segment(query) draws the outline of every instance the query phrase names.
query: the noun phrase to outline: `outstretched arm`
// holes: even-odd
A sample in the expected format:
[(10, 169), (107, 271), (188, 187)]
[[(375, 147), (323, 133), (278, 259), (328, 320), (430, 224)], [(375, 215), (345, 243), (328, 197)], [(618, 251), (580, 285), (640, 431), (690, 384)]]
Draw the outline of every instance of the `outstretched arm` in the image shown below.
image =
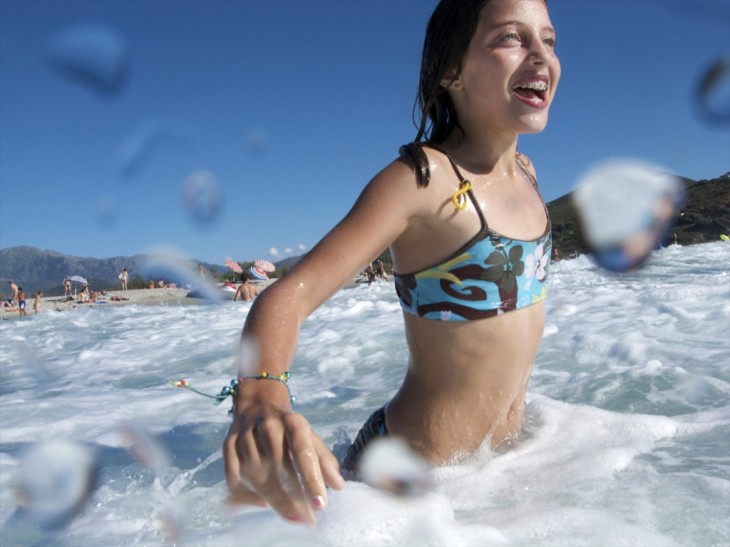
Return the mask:
[[(258, 370), (253, 372), (277, 375), (287, 371), (292, 360), (300, 327), (306, 317), (406, 231), (418, 212), (415, 177), (408, 166), (396, 160), (370, 182), (346, 217), (311, 250), (286, 276), (263, 291), (250, 310), (242, 336), (257, 343), (259, 356)], [(314, 511), (323, 509), (327, 502), (326, 485), (339, 490), (344, 484), (336, 459), (313, 431), (304, 417), (293, 412), (286, 387), (281, 382), (248, 380), (240, 383), (235, 405), (235, 417), (223, 447), (227, 482), (234, 499), (244, 503), (269, 504), (281, 515), (292, 522), (315, 523)]]

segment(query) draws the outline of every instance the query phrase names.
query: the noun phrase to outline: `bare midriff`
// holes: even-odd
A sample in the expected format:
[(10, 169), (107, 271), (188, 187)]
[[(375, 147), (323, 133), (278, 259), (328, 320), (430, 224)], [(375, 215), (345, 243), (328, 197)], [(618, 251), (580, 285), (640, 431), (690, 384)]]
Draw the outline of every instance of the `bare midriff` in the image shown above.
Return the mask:
[(543, 302), (487, 319), (459, 322), (444, 322), (425, 319), (405, 314), (406, 335), (411, 355), (404, 383), (386, 408), (386, 424), (390, 435), (403, 437), (410, 446), (437, 466), (474, 452), (488, 439), (493, 448), (505, 440), (516, 435), (521, 429), (525, 396), (532, 366), (544, 329), (544, 306)]

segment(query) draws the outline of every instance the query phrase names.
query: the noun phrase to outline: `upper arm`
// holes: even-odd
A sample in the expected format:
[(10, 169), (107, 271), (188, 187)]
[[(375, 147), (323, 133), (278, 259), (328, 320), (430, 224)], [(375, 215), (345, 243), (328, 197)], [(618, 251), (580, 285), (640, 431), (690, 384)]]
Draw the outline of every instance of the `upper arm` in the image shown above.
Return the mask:
[(301, 315), (306, 316), (346, 283), (381, 253), (407, 229), (420, 209), (420, 199), (414, 173), (409, 166), (400, 161), (394, 161), (370, 181), (346, 216), (281, 280), (272, 287), (284, 282), (280, 288), (301, 292)]

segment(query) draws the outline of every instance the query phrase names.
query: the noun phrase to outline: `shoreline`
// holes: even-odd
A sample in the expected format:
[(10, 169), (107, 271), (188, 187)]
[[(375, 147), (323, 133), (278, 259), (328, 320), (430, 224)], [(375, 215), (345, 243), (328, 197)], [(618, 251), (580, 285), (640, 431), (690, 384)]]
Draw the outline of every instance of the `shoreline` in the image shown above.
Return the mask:
[[(188, 288), (161, 288), (157, 287), (152, 289), (146, 288), (142, 289), (116, 290), (107, 291), (105, 296), (100, 296), (96, 302), (80, 302), (76, 299), (79, 294), (73, 295), (73, 301), (64, 296), (45, 296), (41, 298), (41, 309), (39, 313), (70, 311), (76, 309), (131, 305), (155, 306), (160, 305), (202, 305), (211, 302), (204, 298), (186, 296), (195, 289)], [(0, 307), (0, 320), (11, 320), (21, 318), (17, 305), (10, 307)], [(29, 295), (26, 299), (26, 319), (36, 315), (33, 309), (34, 295)], [(259, 289), (259, 294), (278, 279), (251, 282)], [(343, 286), (343, 289), (356, 287), (365, 282), (355, 278)], [(234, 293), (221, 291), (221, 301), (232, 301)], [(123, 300), (113, 300), (118, 297)], [(218, 290), (214, 286), (213, 291)]]
[[(209, 302), (209, 300), (186, 296), (194, 289), (184, 288), (169, 288), (165, 288), (117, 290), (107, 291), (105, 295), (98, 298), (96, 302), (80, 302), (75, 299), (79, 296), (75, 294), (72, 301), (67, 299), (71, 297), (59, 296), (42, 297), (40, 315), (49, 311), (60, 312), (76, 309), (134, 305), (154, 306), (159, 305), (201, 305)], [(20, 318), (18, 305), (10, 307), (0, 307), (0, 320), (8, 320)], [(35, 295), (30, 295), (26, 300), (26, 318), (36, 315), (33, 308)], [(274, 279), (263, 282), (256, 283), (260, 293), (276, 280)], [(232, 300), (234, 294), (221, 292), (223, 301)]]
[[(39, 315), (49, 311), (66, 311), (81, 308), (89, 308), (140, 304), (145, 305), (163, 305), (171, 303), (195, 303), (197, 299), (185, 297), (190, 289), (172, 288), (156, 288), (154, 289), (143, 289), (107, 291), (106, 295), (101, 297), (95, 302), (80, 302), (76, 300), (78, 294), (71, 300), (64, 296), (58, 296), (42, 297)], [(18, 306), (0, 308), (0, 320), (20, 318)], [(26, 300), (26, 306), (25, 310), (28, 318), (35, 315), (33, 305), (35, 296), (29, 296)], [(112, 300), (113, 297), (122, 298), (125, 300)]]

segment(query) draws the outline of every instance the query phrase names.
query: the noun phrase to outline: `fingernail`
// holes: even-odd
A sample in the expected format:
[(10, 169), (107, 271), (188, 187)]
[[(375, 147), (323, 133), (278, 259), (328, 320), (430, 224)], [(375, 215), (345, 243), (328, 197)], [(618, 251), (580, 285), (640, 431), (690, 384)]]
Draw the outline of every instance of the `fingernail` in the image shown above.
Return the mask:
[(294, 514), (289, 514), (283, 517), (291, 522), (305, 524), (310, 527), (314, 527), (316, 523), (316, 520), (312, 514), (311, 518), (306, 516)]
[(318, 495), (312, 498), (312, 504), (317, 510), (325, 508), (326, 504), (325, 500), (322, 496)]

